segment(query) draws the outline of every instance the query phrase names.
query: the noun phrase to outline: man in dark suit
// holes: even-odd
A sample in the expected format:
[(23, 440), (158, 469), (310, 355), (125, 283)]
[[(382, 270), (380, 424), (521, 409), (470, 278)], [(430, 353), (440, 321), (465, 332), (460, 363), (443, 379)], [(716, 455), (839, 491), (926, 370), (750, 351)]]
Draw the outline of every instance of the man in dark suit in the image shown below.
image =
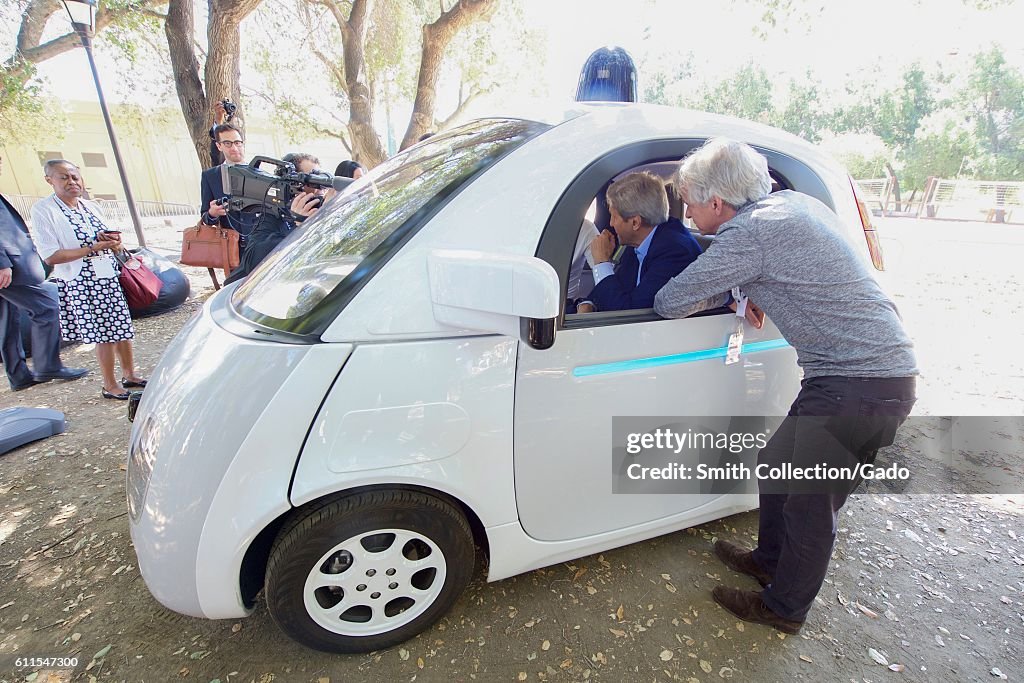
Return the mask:
[[(648, 172), (629, 174), (608, 187), (607, 195), (611, 225), (615, 233), (605, 229), (591, 244), (595, 285), (585, 301), (577, 306), (577, 312), (609, 311), (650, 308), (659, 289), (694, 261), (702, 253), (699, 244), (677, 218), (669, 218), (668, 200), (662, 180)], [(624, 249), (616, 267), (612, 263), (616, 234)]]
[[(0, 332), (3, 336), (0, 346), (0, 353), (12, 390), (19, 391), (33, 385), (55, 379), (70, 380), (79, 378), (88, 373), (85, 368), (64, 368), (59, 355), (60, 333), (57, 299), (42, 285), (45, 276), (41, 260), (30, 237), (24, 220), (12, 205), (0, 194)], [(26, 311), (32, 323), (31, 334), (35, 373), (29, 371), (22, 342), (20, 318), (22, 310)]]
[(239, 245), (240, 253), (244, 251), (247, 237), (251, 227), (251, 215), (243, 215), (236, 213), (233, 218), (228, 216), (228, 207), (216, 202), (230, 193), (230, 184), (227, 170), (229, 166), (244, 163), (245, 148), (241, 132), (231, 123), (215, 125), (216, 145), (225, 158), (223, 163), (203, 171), (201, 175), (201, 210), (203, 221), (209, 225), (219, 225), (224, 228), (237, 230), (240, 234)]

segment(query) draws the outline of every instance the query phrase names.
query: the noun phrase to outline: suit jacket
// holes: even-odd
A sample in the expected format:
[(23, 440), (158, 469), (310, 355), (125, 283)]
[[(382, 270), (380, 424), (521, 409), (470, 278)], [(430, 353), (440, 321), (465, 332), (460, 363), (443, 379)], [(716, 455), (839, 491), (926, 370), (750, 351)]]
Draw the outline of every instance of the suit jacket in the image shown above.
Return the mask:
[(45, 278), (45, 274), (41, 259), (31, 238), (24, 220), (14, 207), (0, 194), (0, 268), (12, 268), (12, 285), (29, 285), (42, 283)]
[[(613, 275), (603, 278), (586, 297), (594, 303), (598, 311), (610, 311), (648, 308), (653, 307), (655, 295), (669, 280), (679, 274), (701, 254), (701, 246), (677, 218), (672, 218), (657, 227), (641, 268), (633, 247), (626, 248)], [(638, 267), (640, 271), (639, 286), (637, 280)]]
[(210, 204), (214, 199), (218, 199), (227, 195), (223, 186), (221, 165), (217, 165), (203, 171), (201, 175), (201, 203), (200, 212), (206, 222), (211, 225), (218, 223), (223, 228), (232, 228), (226, 217), (222, 217), (215, 221), (210, 220), (207, 215)]

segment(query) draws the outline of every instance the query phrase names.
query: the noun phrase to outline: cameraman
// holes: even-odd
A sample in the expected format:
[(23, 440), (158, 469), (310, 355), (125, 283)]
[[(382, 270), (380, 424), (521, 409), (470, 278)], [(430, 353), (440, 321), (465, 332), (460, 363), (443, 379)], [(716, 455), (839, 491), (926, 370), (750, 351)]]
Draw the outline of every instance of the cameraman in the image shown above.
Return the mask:
[[(239, 265), (225, 281), (225, 285), (242, 279), (252, 272), (267, 255), (282, 242), (301, 220), (315, 212), (314, 204), (317, 208), (325, 198), (327, 188), (304, 185), (301, 192), (296, 195), (291, 204), (294, 211), (290, 217), (282, 218), (271, 212), (264, 212), (259, 214), (249, 240), (249, 244), (241, 257)], [(319, 159), (311, 154), (303, 153), (289, 153), (281, 160), (293, 164), (297, 173), (309, 173), (320, 172)]]

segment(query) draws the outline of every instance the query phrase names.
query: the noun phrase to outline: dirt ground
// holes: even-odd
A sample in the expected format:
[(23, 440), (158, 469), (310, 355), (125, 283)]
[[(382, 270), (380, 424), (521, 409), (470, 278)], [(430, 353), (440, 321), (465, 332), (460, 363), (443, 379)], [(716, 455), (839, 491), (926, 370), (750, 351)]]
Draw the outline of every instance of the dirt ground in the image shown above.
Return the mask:
[[(65, 349), (66, 364), (88, 366), (94, 373), (77, 382), (44, 384), (16, 394), (0, 388), (0, 406), (46, 406), (66, 413), (67, 433), (0, 455), (0, 681), (404, 681), (702, 681), (973, 681), (1022, 680), (1024, 671), (1024, 495), (856, 495), (845, 508), (831, 572), (801, 635), (794, 637), (738, 621), (711, 602), (709, 590), (719, 583), (754, 587), (750, 581), (725, 569), (710, 553), (714, 538), (727, 537), (755, 543), (757, 512), (738, 515), (650, 541), (488, 584), (480, 573), (449, 614), (428, 632), (392, 650), (357, 656), (333, 656), (311, 651), (288, 640), (274, 627), (262, 603), (251, 617), (237, 621), (209, 621), (175, 615), (154, 602), (139, 575), (129, 537), (124, 486), (128, 424), (123, 403), (102, 399), (92, 348)], [(1024, 415), (1024, 358), (1018, 352), (1024, 320), (1015, 309), (1024, 292), (1024, 227), (889, 218), (881, 224), (891, 271), (885, 276), (917, 345), (922, 372), (917, 415)], [(193, 270), (194, 299), (174, 313), (137, 322), (136, 355), (142, 371), (151, 371), (168, 341), (211, 291), (204, 271)], [(78, 657), (74, 671), (15, 666), (16, 657)], [(157, 250), (174, 251), (174, 226), (150, 231)], [(1009, 456), (1022, 457), (1021, 433), (1006, 435)]]

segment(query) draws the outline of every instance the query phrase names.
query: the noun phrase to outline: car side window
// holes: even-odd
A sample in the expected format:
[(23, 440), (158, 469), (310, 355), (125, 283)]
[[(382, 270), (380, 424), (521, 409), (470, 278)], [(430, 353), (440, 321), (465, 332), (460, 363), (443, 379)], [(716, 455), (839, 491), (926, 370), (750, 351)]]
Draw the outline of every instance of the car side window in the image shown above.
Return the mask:
[[(581, 171), (568, 187), (549, 218), (535, 255), (551, 264), (560, 278), (564, 303), (558, 323), (559, 328), (570, 329), (662, 320), (652, 308), (584, 313), (573, 313), (572, 300), (586, 296), (592, 275), (589, 266), (579, 267), (579, 245), (588, 215), (593, 216), (596, 223), (602, 213), (593, 207), (600, 207), (603, 193), (609, 181), (640, 170), (653, 172), (669, 182), (681, 159), (705, 142), (704, 138), (651, 141), (630, 145), (613, 151)], [(814, 196), (830, 206), (834, 204), (824, 184), (813, 171), (791, 157), (755, 145), (756, 149), (767, 157), (773, 181), (772, 191), (794, 189)], [(668, 190), (669, 216), (681, 218), (703, 251), (709, 247), (713, 238), (703, 236), (683, 218), (686, 208), (670, 186)], [(697, 316), (731, 313), (727, 308), (702, 313)]]

